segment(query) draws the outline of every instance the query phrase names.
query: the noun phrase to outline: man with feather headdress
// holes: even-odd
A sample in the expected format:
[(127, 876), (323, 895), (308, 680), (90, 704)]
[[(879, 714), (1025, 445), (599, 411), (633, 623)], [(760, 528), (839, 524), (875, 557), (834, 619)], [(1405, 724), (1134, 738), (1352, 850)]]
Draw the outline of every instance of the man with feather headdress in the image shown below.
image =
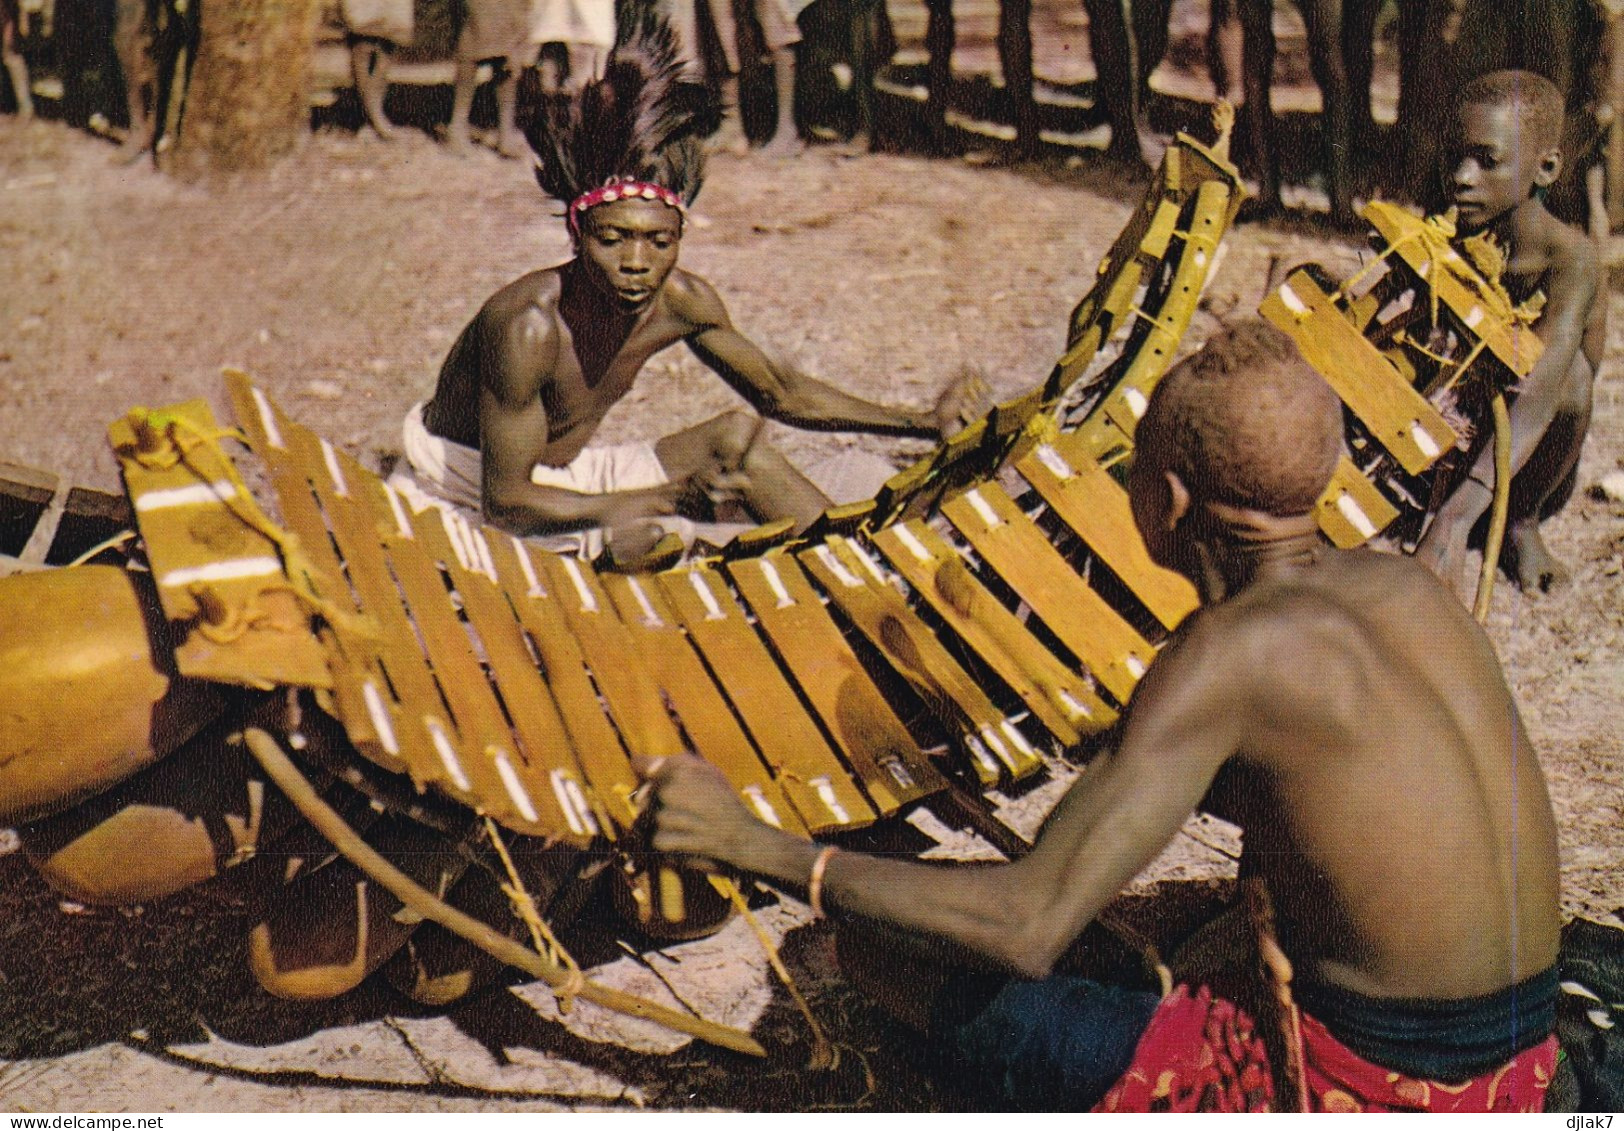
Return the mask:
[(703, 182), (702, 129), (717, 111), (701, 88), (678, 81), (681, 69), (669, 27), (652, 10), (628, 19), (601, 79), (591, 81), (530, 128), (539, 184), (564, 205), (575, 254), (567, 263), (526, 274), (493, 295), (452, 346), (432, 399), (413, 408), (404, 428), (405, 452), (418, 486), (517, 535), (541, 539), (551, 548), (596, 558), (609, 534), (615, 546), (645, 544), (660, 529), (683, 529), (682, 520), (714, 520), (717, 504), (738, 505), (757, 522), (789, 517), (804, 527), (829, 506), (828, 497), (760, 436), (762, 418), (741, 408), (649, 443), (596, 448), (589, 443), (609, 409), (627, 393), (650, 356), (681, 340), (764, 416), (800, 427), (937, 438), (961, 427), (986, 397), (979, 379), (962, 378), (947, 385), (932, 408), (916, 410), (872, 404), (769, 358), (733, 325), (723, 300), (707, 281), (676, 266), (687, 210)]

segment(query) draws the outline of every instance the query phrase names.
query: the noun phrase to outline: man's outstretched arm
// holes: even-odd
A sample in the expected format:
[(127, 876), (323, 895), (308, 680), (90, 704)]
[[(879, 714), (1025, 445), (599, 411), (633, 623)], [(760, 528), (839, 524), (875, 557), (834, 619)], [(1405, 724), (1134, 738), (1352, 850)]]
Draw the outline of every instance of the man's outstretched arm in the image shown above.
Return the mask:
[(701, 327), (686, 339), (696, 355), (765, 416), (799, 428), (835, 431), (854, 431), (938, 439), (956, 432), (986, 412), (986, 386), (977, 377), (965, 376), (947, 384), (933, 406), (919, 409), (874, 404), (772, 359), (734, 327), (720, 296), (704, 281), (690, 275), (678, 303), (682, 314)]
[[(1030, 854), (1015, 863), (986, 867), (939, 866), (845, 852), (829, 861), (823, 884), (824, 901), (847, 912), (949, 940), (958, 947), (1027, 976), (1043, 976), (1099, 910), (1171, 840), (1200, 801), (1240, 737), (1232, 667), (1222, 661), (1217, 643), (1197, 631), (1164, 652), (1138, 689), (1119, 748), (1095, 761), (1057, 807)], [(795, 885), (805, 885), (820, 848), (760, 823), (744, 808), (720, 774), (697, 758), (666, 759), (654, 776), (654, 845), (657, 849)], [(1219, 687), (1219, 674), (1229, 672), (1229, 688)]]

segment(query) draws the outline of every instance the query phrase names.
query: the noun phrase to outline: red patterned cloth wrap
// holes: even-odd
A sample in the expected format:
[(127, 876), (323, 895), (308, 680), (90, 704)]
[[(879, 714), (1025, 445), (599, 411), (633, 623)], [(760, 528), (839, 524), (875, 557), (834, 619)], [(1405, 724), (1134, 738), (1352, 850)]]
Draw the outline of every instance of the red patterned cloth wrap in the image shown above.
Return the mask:
[(1102, 1112), (1258, 1112), (1271, 1110), (1274, 1091), (1267, 1053), (1251, 1017), (1228, 1000), (1214, 997), (1206, 986), (1192, 995), (1188, 986), (1180, 985), (1162, 1002), (1139, 1041), (1130, 1068), (1093, 1109)]
[[(1137, 1045), (1131, 1066), (1093, 1110), (1105, 1112), (1252, 1112), (1271, 1110), (1275, 1093), (1268, 1054), (1249, 1014), (1204, 987), (1193, 994), (1182, 984), (1162, 1003)], [(1366, 1061), (1334, 1038), (1321, 1022), (1304, 1014), (1301, 1021), (1305, 1081), (1311, 1110), (1330, 1112), (1541, 1112), (1554, 1072), (1557, 1047), (1556, 1036), (1522, 1052), (1494, 1071), (1458, 1084), (1416, 1079)]]
[(1544, 1111), (1546, 1093), (1554, 1074), (1558, 1043), (1555, 1035), (1520, 1053), (1493, 1071), (1454, 1085), (1413, 1078), (1368, 1062), (1336, 1040), (1319, 1020), (1303, 1014), (1302, 1021), (1305, 1078), (1311, 1105), (1318, 1112), (1357, 1112), (1527, 1113)]
[(662, 186), (634, 180), (612, 182), (582, 194), (570, 203), (567, 212), (567, 222), (572, 234), (579, 234), (580, 216), (587, 211), (596, 206), (626, 199), (640, 199), (660, 202), (685, 215), (685, 208), (681, 198), (674, 192)]

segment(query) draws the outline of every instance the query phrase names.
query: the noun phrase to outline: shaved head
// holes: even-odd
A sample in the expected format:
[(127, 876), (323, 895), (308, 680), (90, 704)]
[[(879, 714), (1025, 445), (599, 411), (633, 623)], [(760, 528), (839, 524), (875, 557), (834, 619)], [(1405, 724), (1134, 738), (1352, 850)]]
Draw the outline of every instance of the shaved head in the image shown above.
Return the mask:
[(1251, 319), (1222, 331), (1162, 378), (1136, 431), (1141, 455), (1178, 474), (1195, 500), (1227, 503), (1282, 517), (1305, 514), (1312, 509), (1327, 486), (1342, 451), (1342, 408), (1334, 392), (1304, 361), (1289, 338), (1261, 319)]
[(1502, 70), (1483, 75), (1467, 83), (1460, 91), (1458, 104), (1463, 107), (1472, 105), (1502, 107), (1512, 110), (1521, 129), (1527, 132), (1526, 148), (1543, 151), (1558, 147), (1562, 139), (1565, 107), (1562, 92), (1548, 79), (1531, 71)]

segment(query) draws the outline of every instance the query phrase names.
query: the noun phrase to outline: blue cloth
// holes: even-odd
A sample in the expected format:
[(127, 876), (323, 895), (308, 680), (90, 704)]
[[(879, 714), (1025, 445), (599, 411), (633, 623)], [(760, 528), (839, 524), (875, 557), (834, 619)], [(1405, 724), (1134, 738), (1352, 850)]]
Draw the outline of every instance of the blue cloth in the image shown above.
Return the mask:
[(944, 1043), (950, 1070), (980, 1074), (1014, 1109), (1026, 1111), (1088, 1111), (1127, 1070), (1139, 1040), (1161, 1001), (1157, 994), (1111, 986), (1080, 977), (1057, 975), (1035, 981), (967, 975), (950, 980), (937, 1002), (932, 1034)]
[(1372, 998), (1349, 989), (1305, 979), (1294, 985), (1294, 994), (1303, 1011), (1319, 1020), (1336, 1039), (1367, 1061), (1421, 1079), (1460, 1084), (1495, 1069), (1519, 1053), (1544, 1041), (1555, 1028), (1558, 974), (1555, 966), (1512, 986), (1483, 996), (1460, 999)]

